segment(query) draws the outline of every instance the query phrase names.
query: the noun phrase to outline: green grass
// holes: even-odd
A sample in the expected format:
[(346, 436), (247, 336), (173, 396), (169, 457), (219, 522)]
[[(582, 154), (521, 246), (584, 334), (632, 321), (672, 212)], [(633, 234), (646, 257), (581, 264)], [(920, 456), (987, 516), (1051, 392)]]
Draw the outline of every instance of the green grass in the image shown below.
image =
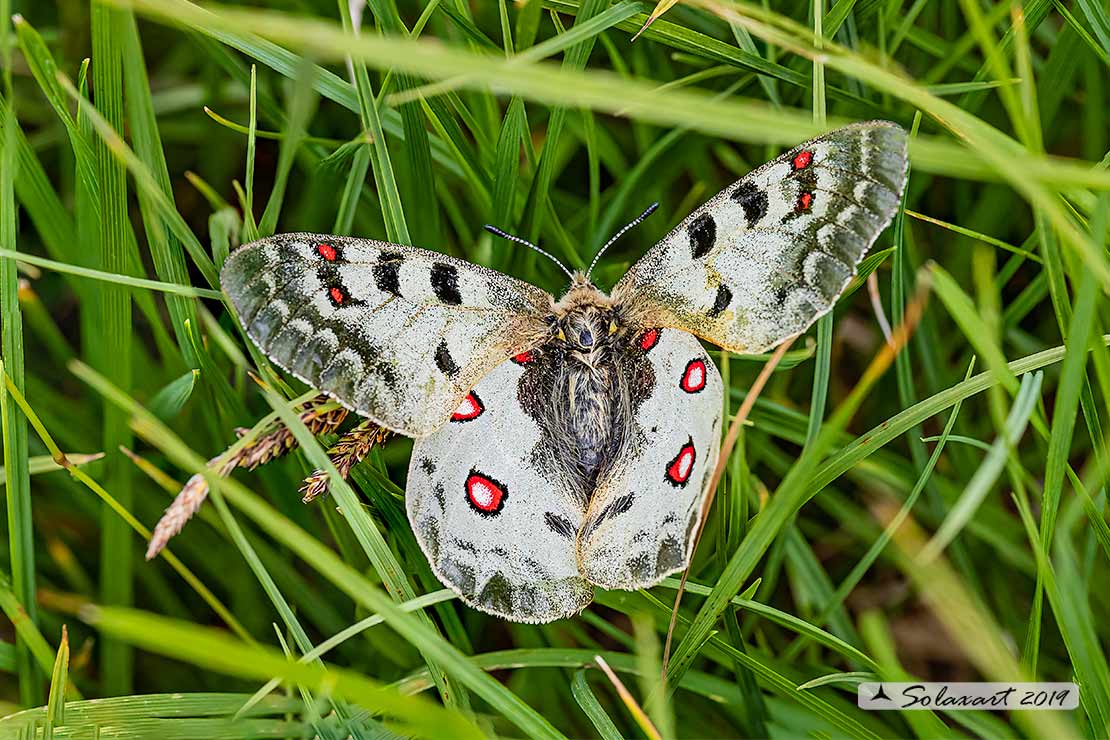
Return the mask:
[[(1110, 531), (1106, 518), (1110, 409), (1110, 91), (1110, 6), (1098, 0), (1003, 2), (801, 1), (753, 6), (723, 0), (674, 4), (631, 44), (655, 4), (628, 0), (374, 0), (354, 10), (343, 0), (196, 5), (186, 0), (99, 0), (53, 4), (0, 0), (0, 344), (3, 489), (7, 512), (0, 606), (10, 626), (0, 634), (1, 737), (367, 737), (386, 731), (428, 736), (599, 737), (760, 737), (1105, 737), (1110, 735), (1109, 599)], [(660, 673), (677, 578), (646, 593), (603, 592), (581, 617), (545, 626), (507, 624), (465, 608), (432, 576), (403, 515), (406, 440), (379, 449), (324, 501), (300, 504), (298, 482), (327, 456), (291, 407), (308, 389), (276, 372), (245, 339), (218, 294), (217, 270), (236, 243), (284, 230), (346, 233), (432, 248), (494, 267), (558, 294), (564, 279), (550, 264), (481, 231), (485, 222), (536, 240), (573, 267), (584, 267), (611, 232), (657, 199), (661, 211), (624, 238), (594, 272), (604, 288), (690, 210), (750, 169), (825, 128), (870, 117), (892, 119), (911, 131), (911, 177), (901, 211), (835, 312), (793, 345), (755, 405), (719, 489), (680, 609), (664, 684)], [(855, 684), (878, 676), (886, 680), (1078, 681), (1083, 706), (1073, 713), (867, 713), (855, 707)], [(259, 429), (277, 419), (289, 424), (302, 449), (253, 473), (213, 480), (210, 502), (157, 561), (141, 560), (149, 530), (182, 483), (235, 440), (235, 427)], [(895, 333), (928, 297), (913, 335), (897, 354), (889, 352), (863, 280), (872, 275)], [(767, 358), (719, 355), (734, 412)], [(643, 708), (632, 712), (593, 659), (600, 654)]]

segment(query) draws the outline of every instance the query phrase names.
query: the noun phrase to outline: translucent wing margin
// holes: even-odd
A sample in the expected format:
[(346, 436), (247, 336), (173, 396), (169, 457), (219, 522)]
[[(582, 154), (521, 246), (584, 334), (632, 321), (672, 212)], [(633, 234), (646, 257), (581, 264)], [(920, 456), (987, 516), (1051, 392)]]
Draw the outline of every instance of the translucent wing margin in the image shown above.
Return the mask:
[(242, 246), (226, 260), (220, 280), (250, 338), (279, 366), (358, 413), (391, 430), (414, 437), (427, 435), (443, 424), (478, 380), (504, 359), (541, 341), (546, 325), (542, 318), (551, 305), (551, 296), (534, 286), (449, 256), (385, 242), (328, 235), (295, 233), (278, 235)]
[(633, 266), (613, 291), (614, 300), (631, 308), (644, 326), (666, 326), (684, 329), (733, 352), (763, 352), (808, 328), (815, 320), (828, 311), (854, 275), (856, 266), (896, 212), (906, 179), (906, 133), (891, 122), (873, 121), (843, 127), (799, 146), (759, 168), (721, 192), (689, 216)]

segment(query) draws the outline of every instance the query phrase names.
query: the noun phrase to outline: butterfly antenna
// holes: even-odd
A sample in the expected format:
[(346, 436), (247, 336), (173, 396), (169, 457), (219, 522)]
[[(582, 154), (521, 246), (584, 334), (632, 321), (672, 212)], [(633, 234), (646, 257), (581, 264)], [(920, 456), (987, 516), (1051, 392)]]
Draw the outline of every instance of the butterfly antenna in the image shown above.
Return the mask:
[(564, 264), (553, 255), (534, 244), (526, 240), (503, 231), (491, 225), (485, 224), (484, 229), (493, 234), (528, 247), (551, 260), (565, 273), (574, 281), (573, 274)]
[(592, 271), (592, 270), (606, 250), (626, 232), (640, 223), (653, 213), (658, 207), (660, 203), (656, 202), (651, 205), (635, 219), (623, 227), (606, 242), (597, 253), (590, 264), (586, 273), (587, 279)]

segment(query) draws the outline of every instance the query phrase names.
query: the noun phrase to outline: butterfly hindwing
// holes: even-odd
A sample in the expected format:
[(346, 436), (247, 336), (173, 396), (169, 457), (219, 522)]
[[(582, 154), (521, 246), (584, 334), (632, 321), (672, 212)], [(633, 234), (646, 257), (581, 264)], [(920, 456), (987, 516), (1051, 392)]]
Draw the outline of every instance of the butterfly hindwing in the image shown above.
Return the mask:
[(245, 245), (228, 257), (220, 279), (251, 339), (279, 366), (360, 414), (389, 429), (417, 437), (428, 434), (443, 423), (481, 376), (514, 352), (524, 348), (546, 329), (541, 317), (550, 310), (550, 296), (538, 288), (490, 270), (434, 252), (377, 241), (336, 236), (295, 233), (274, 236)]
[[(650, 364), (650, 383), (637, 384), (646, 396), (636, 399), (637, 388), (633, 386), (634, 421), (621, 448), (601, 478), (589, 503), (578, 543), (579, 566), (586, 580), (605, 588), (631, 590), (650, 587), (667, 575), (686, 567), (698, 526), (706, 485), (716, 463), (719, 445), (723, 384), (718, 370), (696, 338), (687, 332), (671, 329), (649, 329), (634, 346), (633, 352), (645, 352)], [(623, 366), (639, 364), (638, 358), (624, 358)]]
[(576, 614), (592, 600), (592, 588), (580, 577), (575, 556), (575, 541), (583, 519), (583, 503), (550, 468), (540, 424), (521, 405), (521, 387), (531, 354), (502, 364), (480, 381), (453, 413), (449, 422), (430, 436), (416, 441), (410, 462), (406, 498), (409, 519), (419, 543), (438, 577), (470, 606), (514, 621), (546, 622)]
[(682, 328), (733, 352), (759, 353), (804, 330), (828, 310), (848, 284), (861, 258), (895, 214), (906, 178), (906, 131), (889, 122), (874, 121), (844, 127), (801, 145), (750, 173), (696, 210), (631, 268), (614, 289), (614, 298), (641, 311), (645, 323)]

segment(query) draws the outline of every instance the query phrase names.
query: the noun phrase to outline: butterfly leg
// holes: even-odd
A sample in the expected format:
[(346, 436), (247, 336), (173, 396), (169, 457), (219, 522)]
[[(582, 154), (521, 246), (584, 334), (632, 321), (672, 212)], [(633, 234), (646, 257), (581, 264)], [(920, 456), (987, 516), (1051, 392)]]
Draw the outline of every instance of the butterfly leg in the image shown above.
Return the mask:
[[(328, 451), (329, 457), (341, 476), (346, 479), (351, 468), (367, 456), (373, 448), (388, 439), (393, 433), (369, 421), (364, 421), (342, 437)], [(316, 470), (305, 479), (299, 491), (304, 503), (309, 503), (321, 495), (328, 493), (328, 472), (321, 470)]]

